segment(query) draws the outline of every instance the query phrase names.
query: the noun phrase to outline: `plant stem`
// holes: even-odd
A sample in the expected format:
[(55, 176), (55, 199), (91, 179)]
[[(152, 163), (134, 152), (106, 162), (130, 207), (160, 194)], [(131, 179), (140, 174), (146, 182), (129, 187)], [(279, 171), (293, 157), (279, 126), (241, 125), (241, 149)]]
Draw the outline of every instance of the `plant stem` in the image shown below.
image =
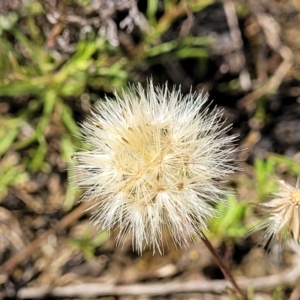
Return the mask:
[(204, 243), (205, 245), (214, 257), (216, 260), (216, 261), (224, 276), (232, 285), (237, 294), (241, 296), (242, 299), (246, 300), (247, 298), (242, 292), (236, 282), (231, 272), (215, 249), (211, 243), (207, 238), (205, 234), (201, 230), (201, 235), (200, 237)]

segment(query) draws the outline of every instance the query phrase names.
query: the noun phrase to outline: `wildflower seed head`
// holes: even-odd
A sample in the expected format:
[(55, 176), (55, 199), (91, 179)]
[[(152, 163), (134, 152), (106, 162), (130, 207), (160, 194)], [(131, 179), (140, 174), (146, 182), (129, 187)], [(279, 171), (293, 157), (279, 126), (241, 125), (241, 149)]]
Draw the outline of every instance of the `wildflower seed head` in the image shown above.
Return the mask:
[(237, 149), (232, 145), (237, 136), (226, 136), (229, 127), (223, 127), (222, 112), (216, 109), (212, 111), (203, 110), (203, 106), (207, 99), (207, 95), (190, 94), (184, 97), (175, 89), (169, 91), (167, 87), (155, 87), (150, 80), (147, 89), (143, 89), (141, 85), (131, 86), (115, 99), (106, 99), (97, 103), (91, 116), (82, 126), (83, 139), (90, 145), (90, 151), (82, 151), (75, 154), (77, 160), (75, 182), (86, 191), (82, 199), (90, 200), (94, 199), (96, 208), (92, 217), (95, 224), (104, 230), (119, 229), (117, 243), (122, 243), (127, 235), (132, 236), (133, 248), (141, 253), (146, 245), (162, 253), (163, 233), (165, 229), (169, 231), (175, 244), (185, 247), (195, 234), (201, 234), (201, 229), (206, 228), (207, 220), (217, 215), (213, 205), (223, 200), (225, 192), (220, 184), (236, 169), (232, 164), (232, 155)]
[(265, 229), (264, 239), (263, 246), (266, 246), (269, 242), (269, 248), (271, 247), (275, 240), (282, 241), (282, 239), (289, 235), (292, 235), (295, 241), (299, 243), (300, 241), (300, 176), (297, 181), (296, 188), (290, 185), (283, 181), (279, 181), (280, 187), (279, 191), (274, 195), (275, 198), (268, 202), (260, 204), (264, 217), (263, 221), (254, 229), (254, 231), (262, 229)]
[(290, 200), (293, 205), (298, 205), (296, 206), (300, 205), (300, 190), (298, 189), (296, 189), (291, 192), (290, 193), (290, 197), (289, 195)]

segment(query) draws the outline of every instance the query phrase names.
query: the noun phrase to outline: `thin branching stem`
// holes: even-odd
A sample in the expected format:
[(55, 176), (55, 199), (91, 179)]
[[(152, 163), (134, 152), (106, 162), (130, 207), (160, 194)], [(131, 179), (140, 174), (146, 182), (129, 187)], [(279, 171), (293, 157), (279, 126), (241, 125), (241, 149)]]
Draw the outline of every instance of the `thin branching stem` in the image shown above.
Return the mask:
[(234, 289), (239, 296), (241, 296), (241, 299), (246, 300), (247, 300), (247, 298), (242, 292), (236, 282), (230, 270), (226, 265), (220, 256), (206, 236), (202, 231), (201, 234), (202, 232), (201, 236), (200, 236), (205, 245), (214, 257), (215, 258), (217, 263), (226, 279), (231, 283)]

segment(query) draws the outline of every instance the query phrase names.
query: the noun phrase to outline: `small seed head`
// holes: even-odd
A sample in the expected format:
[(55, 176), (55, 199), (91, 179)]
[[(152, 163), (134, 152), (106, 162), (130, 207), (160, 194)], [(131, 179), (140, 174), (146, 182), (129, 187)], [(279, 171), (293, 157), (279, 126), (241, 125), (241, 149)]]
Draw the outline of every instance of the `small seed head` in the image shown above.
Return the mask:
[(300, 205), (300, 190), (298, 189), (293, 190), (290, 194), (290, 198), (289, 196), (291, 202), (295, 205), (298, 205), (296, 206)]
[(75, 168), (77, 172), (75, 179), (76, 184), (85, 189), (84, 199), (96, 201), (96, 210), (92, 217), (95, 224), (104, 230), (111, 230), (115, 228), (119, 230), (118, 243), (122, 243), (127, 235), (131, 236), (134, 249), (141, 253), (146, 245), (162, 253), (163, 233), (168, 229), (175, 243), (181, 246), (186, 246), (188, 241), (196, 234), (201, 234), (201, 228), (207, 228), (206, 221), (216, 215), (215, 204), (222, 202), (225, 193), (220, 184), (236, 169), (231, 163), (236, 148), (231, 146), (237, 137), (225, 135), (231, 127), (223, 127), (222, 112), (215, 109), (209, 113), (207, 109), (203, 111), (203, 106), (207, 99), (207, 95), (190, 94), (184, 97), (175, 89), (171, 92), (166, 88), (154, 87), (151, 81), (145, 91), (141, 85), (130, 87), (114, 100), (108, 98), (98, 102), (92, 115), (82, 126), (84, 140), (90, 145), (91, 150), (76, 153), (78, 164)]
[(279, 191), (274, 194), (275, 198), (268, 202), (260, 204), (260, 208), (262, 209), (264, 218), (262, 222), (255, 228), (251, 231), (261, 230), (259, 229), (265, 229), (264, 239), (263, 246), (269, 245), (270, 248), (275, 240), (282, 241), (283, 238), (292, 235), (296, 242), (300, 242), (300, 176), (297, 181), (296, 188), (290, 185), (283, 181), (279, 181), (280, 187)]

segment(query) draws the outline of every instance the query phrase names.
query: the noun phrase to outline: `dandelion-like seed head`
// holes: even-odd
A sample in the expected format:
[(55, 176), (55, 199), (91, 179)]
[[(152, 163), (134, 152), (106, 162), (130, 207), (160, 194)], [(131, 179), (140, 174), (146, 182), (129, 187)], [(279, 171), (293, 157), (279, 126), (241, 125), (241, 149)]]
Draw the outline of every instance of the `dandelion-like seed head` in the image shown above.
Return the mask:
[(295, 241), (299, 243), (300, 241), (300, 176), (297, 181), (296, 188), (290, 185), (283, 181), (279, 181), (280, 187), (278, 192), (274, 196), (275, 198), (268, 202), (259, 205), (263, 213), (265, 218), (263, 220), (254, 230), (266, 229), (265, 230), (263, 246), (266, 246), (269, 242), (269, 247), (271, 247), (275, 240), (282, 241), (282, 239), (289, 235), (292, 235)]
[(290, 197), (289, 195), (290, 200), (293, 205), (298, 206), (300, 205), (300, 190), (298, 189), (296, 189), (290, 192)]
[(201, 234), (201, 229), (206, 228), (207, 220), (217, 215), (213, 204), (223, 201), (225, 193), (220, 184), (236, 169), (232, 164), (232, 153), (236, 151), (233, 143), (237, 136), (226, 136), (229, 127), (223, 127), (222, 112), (216, 109), (210, 112), (202, 107), (209, 97), (205, 95), (190, 94), (184, 97), (176, 88), (169, 92), (167, 87), (154, 87), (150, 80), (147, 89), (143, 89), (141, 85), (130, 87), (114, 100), (108, 98), (97, 103), (91, 117), (82, 124), (83, 139), (90, 145), (91, 151), (82, 151), (74, 154), (77, 161), (75, 183), (86, 190), (83, 199), (95, 201), (95, 211), (92, 217), (94, 224), (103, 230), (119, 229), (117, 242), (122, 243), (127, 235), (131, 235), (134, 249), (141, 253), (145, 246), (163, 252), (163, 230), (168, 229), (175, 244), (183, 247), (197, 234)]

